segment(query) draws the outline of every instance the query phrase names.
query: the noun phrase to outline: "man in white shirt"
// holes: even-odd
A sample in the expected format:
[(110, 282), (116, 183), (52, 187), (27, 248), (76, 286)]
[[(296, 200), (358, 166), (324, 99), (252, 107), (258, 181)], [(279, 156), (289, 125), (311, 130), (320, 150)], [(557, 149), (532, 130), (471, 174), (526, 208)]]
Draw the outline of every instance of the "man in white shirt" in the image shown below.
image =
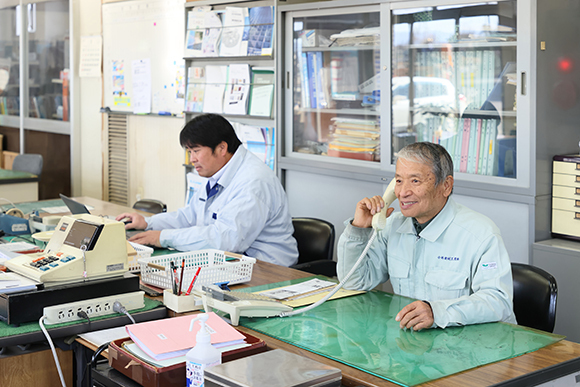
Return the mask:
[(213, 114), (204, 114), (196, 117), (187, 123), (180, 134), (180, 144), (191, 153), (191, 161), (200, 176), (208, 178), (206, 188), (195, 191), (188, 205), (174, 212), (157, 214), (146, 218), (136, 213), (125, 213), (117, 216), (117, 221), (126, 218), (132, 219), (125, 228), (146, 229), (128, 240), (136, 243), (161, 247), (170, 247), (183, 251), (189, 251), (211, 248), (240, 253), (265, 261), (289, 267), (297, 262), (298, 253), (286, 196), (279, 180), (270, 168), (243, 147), (230, 123), (223, 117)]
[[(453, 188), (453, 162), (446, 149), (437, 144), (425, 142), (408, 145), (397, 154), (395, 194), (399, 201), (401, 212), (393, 213), (394, 209), (389, 207), (386, 227), (379, 232), (362, 263), (345, 284), (345, 288), (368, 290), (390, 279), (395, 293), (419, 300), (404, 307), (396, 316), (401, 328), (421, 329), (500, 321), (516, 323), (513, 307), (513, 287), (510, 261), (498, 228), (490, 219), (457, 203), (450, 198)], [(372, 233), (372, 217), (385, 206), (381, 196), (359, 200), (356, 208), (354, 218), (345, 222), (346, 228), (339, 240), (337, 270), (338, 278), (344, 278), (363, 251)]]

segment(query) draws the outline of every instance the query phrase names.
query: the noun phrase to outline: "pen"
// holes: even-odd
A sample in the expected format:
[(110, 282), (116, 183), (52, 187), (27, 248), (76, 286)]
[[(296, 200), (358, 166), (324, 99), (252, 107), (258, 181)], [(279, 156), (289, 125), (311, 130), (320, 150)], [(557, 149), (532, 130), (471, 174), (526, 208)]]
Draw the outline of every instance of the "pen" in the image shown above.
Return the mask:
[(173, 261), (171, 261), (170, 264), (171, 269), (172, 273), (172, 284), (173, 292), (176, 296), (177, 294), (177, 276), (176, 269), (175, 265)]
[(179, 283), (179, 288), (178, 295), (180, 296), (182, 292), (182, 288), (183, 278), (185, 266), (185, 258), (183, 258), (182, 262), (180, 278)]
[(196, 280), (200, 272), (201, 268), (201, 266), (199, 266), (195, 274), (187, 291), (185, 295), (189, 295), (191, 291), (192, 290)]

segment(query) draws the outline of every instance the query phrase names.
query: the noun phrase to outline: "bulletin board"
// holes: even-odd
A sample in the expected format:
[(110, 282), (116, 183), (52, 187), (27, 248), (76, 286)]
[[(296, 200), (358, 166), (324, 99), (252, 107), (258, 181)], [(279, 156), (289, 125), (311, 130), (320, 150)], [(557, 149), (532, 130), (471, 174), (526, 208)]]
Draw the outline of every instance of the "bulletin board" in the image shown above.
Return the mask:
[(103, 40), (104, 105), (112, 111), (135, 113), (149, 113), (167, 115), (181, 115), (183, 111), (185, 90), (185, 73), (183, 55), (184, 50), (185, 18), (184, 0), (132, 0), (102, 4)]

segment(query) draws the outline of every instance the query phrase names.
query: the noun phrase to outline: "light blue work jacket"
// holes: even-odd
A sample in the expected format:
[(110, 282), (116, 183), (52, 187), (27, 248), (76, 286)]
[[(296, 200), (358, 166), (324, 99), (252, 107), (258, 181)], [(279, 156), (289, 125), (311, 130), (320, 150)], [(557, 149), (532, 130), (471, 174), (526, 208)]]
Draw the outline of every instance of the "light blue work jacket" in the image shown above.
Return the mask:
[(297, 244), (293, 236), (293, 228), (286, 195), (277, 177), (263, 162), (241, 145), (226, 165), (225, 170), (218, 182), (218, 193), (208, 200), (205, 185), (195, 191), (188, 205), (174, 212), (159, 214), (146, 218), (148, 225), (147, 230), (161, 230), (160, 242), (163, 247), (170, 247), (183, 251), (190, 251), (210, 248), (233, 252), (242, 253), (254, 258), (285, 266), (289, 266), (297, 262), (298, 253)]
[[(395, 293), (401, 295), (430, 302), (433, 311), (435, 325), (441, 327), (499, 321), (516, 323), (513, 307), (513, 287), (510, 261), (498, 228), (490, 219), (455, 202), (450, 198), (442, 210), (417, 237), (411, 220), (396, 211), (388, 218), (386, 227), (379, 232), (365, 259), (346, 284), (345, 288), (369, 290), (390, 279)], [(338, 242), (338, 278), (344, 278), (361, 254), (371, 236), (372, 229), (353, 227), (350, 220), (345, 222), (346, 228)]]

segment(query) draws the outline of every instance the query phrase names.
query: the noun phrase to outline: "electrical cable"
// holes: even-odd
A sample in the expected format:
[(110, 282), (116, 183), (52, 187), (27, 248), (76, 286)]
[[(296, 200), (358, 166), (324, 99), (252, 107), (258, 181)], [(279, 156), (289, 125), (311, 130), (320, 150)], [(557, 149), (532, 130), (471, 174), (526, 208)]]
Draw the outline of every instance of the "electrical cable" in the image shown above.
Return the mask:
[(358, 267), (365, 257), (372, 244), (377, 236), (377, 230), (374, 228), (372, 234), (367, 244), (358, 259), (354, 265), (348, 273), (332, 291), (323, 298), (316, 302), (306, 307), (288, 312), (279, 313), (279, 317), (287, 317), (306, 312), (311, 310), (317, 307), (326, 301), (330, 298), (337, 292), (341, 289), (344, 284), (352, 275)]
[(47, 317), (43, 315), (39, 320), (39, 324), (42, 331), (47, 339), (52, 352), (53, 356), (57, 369), (60, 379), (62, 387), (66, 387), (66, 385), (58, 357), (53, 342), (44, 325), (43, 322), (46, 318)]
[(131, 320), (134, 325), (136, 323), (134, 319), (128, 312), (124, 306), (118, 301), (115, 301), (113, 305), (113, 311), (117, 312), (118, 313), (126, 314)]
[(79, 318), (83, 318), (87, 320), (88, 322), (89, 327), (88, 328), (90, 331), (91, 322), (90, 318), (87, 313), (83, 310), (79, 310), (77, 313), (77, 315)]

